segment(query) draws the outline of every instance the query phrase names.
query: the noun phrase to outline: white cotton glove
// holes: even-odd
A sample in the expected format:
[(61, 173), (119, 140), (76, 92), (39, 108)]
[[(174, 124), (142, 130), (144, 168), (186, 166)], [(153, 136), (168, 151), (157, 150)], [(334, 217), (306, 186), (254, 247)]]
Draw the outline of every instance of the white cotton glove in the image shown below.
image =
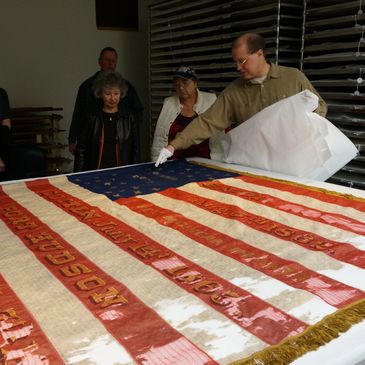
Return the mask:
[(160, 152), (157, 160), (155, 164), (155, 167), (157, 167), (161, 164), (165, 163), (169, 157), (171, 157), (173, 154), (173, 152), (172, 152), (166, 148), (162, 148)]

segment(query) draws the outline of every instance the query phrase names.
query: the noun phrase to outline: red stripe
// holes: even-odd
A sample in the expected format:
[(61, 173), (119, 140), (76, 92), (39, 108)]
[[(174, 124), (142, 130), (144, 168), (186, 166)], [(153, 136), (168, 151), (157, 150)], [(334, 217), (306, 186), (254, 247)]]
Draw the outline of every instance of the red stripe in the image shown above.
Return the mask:
[(212, 190), (231, 195), (260, 204), (294, 215), (314, 221), (320, 222), (335, 227), (362, 235), (365, 235), (365, 223), (356, 220), (346, 216), (339, 214), (327, 212), (312, 208), (271, 196), (271, 195), (256, 192), (223, 184), (220, 181), (216, 180), (215, 181), (199, 182), (198, 184), (203, 187)]
[[(305, 329), (306, 324), (267, 303), (259, 298), (221, 278), (173, 252), (145, 235), (110, 215), (105, 213), (66, 193), (44, 181), (27, 182), (28, 187), (44, 198), (58, 206), (114, 243), (120, 248), (151, 267), (188, 292), (196, 296), (213, 308), (223, 314), (246, 330), (270, 344), (276, 344), (291, 334), (300, 332)], [(176, 264), (173, 269), (167, 270), (160, 266), (167, 258), (175, 260)], [(278, 316), (280, 320), (259, 314), (269, 309)], [(265, 331), (261, 330), (265, 326)]]
[[(126, 349), (139, 363), (144, 363), (144, 355), (150, 348), (164, 346), (181, 338), (181, 334), (165, 322), (158, 314), (148, 307), (134, 295), (130, 292), (128, 288), (108, 275), (55, 232), (15, 201), (9, 197), (0, 188), (0, 216), (9, 228), (50, 272), (71, 292), (80, 300), (83, 304)], [(112, 320), (107, 319), (109, 310), (119, 311), (120, 316)], [(216, 364), (204, 354), (205, 361), (197, 362), (201, 364)], [(192, 348), (196, 347), (191, 343)]]
[(324, 202), (337, 205), (344, 207), (350, 207), (365, 213), (365, 199), (358, 198), (353, 196), (349, 194), (344, 194), (336, 193), (322, 189), (314, 187), (313, 188), (301, 186), (300, 184), (280, 182), (269, 179), (266, 179), (262, 177), (256, 177), (243, 175), (236, 178), (250, 183), (275, 189), (282, 191), (286, 191), (296, 195), (303, 195)]
[(226, 218), (238, 221), (254, 229), (282, 240), (288, 241), (310, 250), (322, 252), (336, 259), (353, 265), (361, 268), (365, 268), (365, 251), (360, 250), (347, 243), (329, 240), (314, 233), (294, 228), (272, 220), (248, 212), (236, 206), (215, 201), (211, 199), (193, 194), (177, 189), (168, 189), (160, 193), (166, 196), (192, 204), (202, 209)]
[(295, 288), (306, 290), (318, 296), (329, 304), (340, 308), (365, 297), (365, 293), (355, 288), (353, 288), (311, 270), (293, 261), (286, 260), (260, 249), (254, 247), (241, 240), (233, 238), (208, 227), (198, 223), (178, 213), (160, 207), (140, 198), (130, 198), (128, 199), (120, 199), (118, 203), (126, 206), (130, 209), (138, 213), (153, 219), (162, 225), (170, 227), (182, 233), (188, 237), (216, 251), (234, 259), (254, 269), (262, 272), (269, 276), (273, 277)]
[[(20, 358), (18, 358), (16, 363), (19, 363), (27, 357), (44, 358), (44, 360), (48, 360), (50, 364), (64, 364), (64, 362), (43, 331), (35, 319), (30, 312), (7, 283), (4, 278), (0, 275), (0, 364), (6, 364), (11, 363), (10, 359), (7, 360), (7, 356), (11, 355), (13, 351), (19, 351)], [(3, 342), (3, 336), (10, 332), (18, 332), (20, 336), (23, 331), (24, 337), (16, 337)], [(31, 329), (28, 335), (26, 330), (30, 325)], [(2, 358), (1, 353), (5, 353), (5, 358)]]

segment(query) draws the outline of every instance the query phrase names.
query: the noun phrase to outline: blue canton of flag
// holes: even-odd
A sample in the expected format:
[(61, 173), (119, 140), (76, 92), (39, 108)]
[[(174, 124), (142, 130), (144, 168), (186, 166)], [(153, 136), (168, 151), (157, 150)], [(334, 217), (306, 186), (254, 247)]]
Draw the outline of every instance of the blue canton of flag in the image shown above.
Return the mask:
[(153, 163), (133, 166), (111, 170), (101, 170), (87, 173), (75, 174), (67, 178), (74, 183), (96, 193), (100, 193), (106, 195), (109, 199), (114, 200), (124, 197), (129, 197), (133, 196), (158, 192), (168, 188), (181, 186), (188, 183), (218, 179), (238, 176), (238, 174), (230, 172), (211, 169), (206, 167), (190, 163), (184, 160), (175, 160), (162, 165), (156, 168)]

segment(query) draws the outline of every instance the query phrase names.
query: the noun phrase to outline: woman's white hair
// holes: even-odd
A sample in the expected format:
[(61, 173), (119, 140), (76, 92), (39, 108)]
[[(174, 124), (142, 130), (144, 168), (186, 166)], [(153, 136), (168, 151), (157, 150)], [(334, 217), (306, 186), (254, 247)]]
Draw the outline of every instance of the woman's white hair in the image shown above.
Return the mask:
[(96, 98), (101, 98), (101, 95), (104, 89), (114, 87), (118, 87), (121, 92), (121, 98), (124, 98), (126, 94), (128, 89), (128, 85), (126, 81), (121, 74), (115, 71), (109, 70), (101, 71), (96, 78), (93, 85), (94, 94)]

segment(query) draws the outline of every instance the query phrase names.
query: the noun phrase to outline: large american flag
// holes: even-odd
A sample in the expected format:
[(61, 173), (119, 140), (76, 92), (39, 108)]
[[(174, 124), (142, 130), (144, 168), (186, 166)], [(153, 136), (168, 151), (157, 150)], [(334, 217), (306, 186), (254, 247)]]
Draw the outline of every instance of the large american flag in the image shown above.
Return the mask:
[[(175, 162), (157, 169), (149, 165), (0, 185), (0, 364), (151, 364), (155, 365), (228, 364), (286, 364), (305, 353), (325, 344), (365, 317), (365, 199), (256, 175), (222, 172), (183, 162)], [(171, 166), (179, 166), (179, 171), (171, 170)]]

